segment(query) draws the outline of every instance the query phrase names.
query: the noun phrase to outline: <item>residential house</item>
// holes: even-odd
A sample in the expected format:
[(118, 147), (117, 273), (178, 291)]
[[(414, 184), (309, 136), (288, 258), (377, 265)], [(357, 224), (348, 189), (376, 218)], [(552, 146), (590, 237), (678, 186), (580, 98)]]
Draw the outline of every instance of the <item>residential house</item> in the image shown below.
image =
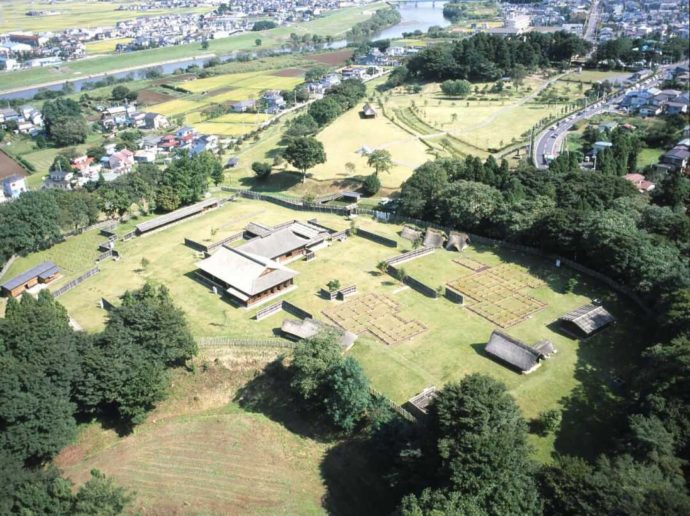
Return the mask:
[(266, 112), (272, 114), (278, 113), (283, 110), (286, 105), (286, 102), (279, 90), (267, 90), (262, 97), (262, 99), (266, 105)]
[(114, 153), (108, 157), (109, 168), (114, 172), (120, 173), (120, 174), (129, 172), (134, 164), (134, 154), (127, 149), (122, 149), (122, 150)]
[(655, 187), (654, 183), (649, 181), (641, 174), (634, 173), (630, 173), (622, 176), (627, 180), (633, 184), (638, 190), (640, 193), (644, 193), (652, 191)]
[(27, 191), (26, 181), (24, 177), (15, 175), (5, 178), (2, 182), (3, 190), (5, 197), (10, 198), (15, 198), (19, 197), (22, 193)]
[(76, 180), (74, 172), (71, 170), (52, 169), (49, 173), (48, 177), (44, 182), (44, 187), (50, 189), (73, 190), (75, 186)]
[(144, 121), (145, 119), (145, 128), (155, 130), (167, 128), (169, 126), (169, 122), (167, 118), (163, 115), (156, 113), (150, 112), (145, 114)]
[(195, 155), (205, 151), (215, 152), (218, 148), (218, 137), (214, 135), (203, 135), (194, 140), (191, 151), (191, 155)]
[(19, 121), (19, 115), (14, 109), (10, 108), (2, 108), (0, 111), (0, 123), (6, 123), (10, 121)]
[(256, 106), (256, 101), (252, 99), (248, 99), (246, 100), (240, 101), (232, 104), (230, 109), (234, 112), (239, 113), (243, 113), (255, 110)]
[(682, 170), (687, 167), (690, 159), (690, 151), (688, 147), (683, 145), (678, 145), (661, 156), (660, 160), (662, 164), (668, 165), (672, 171)]

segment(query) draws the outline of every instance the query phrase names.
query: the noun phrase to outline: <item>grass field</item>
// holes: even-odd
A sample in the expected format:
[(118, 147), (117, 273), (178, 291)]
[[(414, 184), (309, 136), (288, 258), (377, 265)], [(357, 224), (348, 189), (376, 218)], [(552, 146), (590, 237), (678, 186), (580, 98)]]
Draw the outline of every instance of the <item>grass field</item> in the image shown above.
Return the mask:
[[(124, 55), (112, 55), (66, 63), (58, 69), (46, 68), (15, 72), (8, 74), (0, 74), (0, 91), (50, 82), (60, 81), (96, 74), (156, 64), (168, 61), (184, 59), (211, 53), (221, 56), (237, 50), (247, 50), (255, 48), (256, 33), (246, 32), (231, 37), (212, 41), (209, 50), (202, 49), (199, 43), (160, 48), (135, 52)], [(276, 48), (289, 41), (291, 33), (329, 35), (336, 37), (342, 35), (356, 23), (369, 18), (379, 8), (386, 4), (376, 3), (361, 7), (351, 7), (332, 12), (321, 18), (288, 27), (280, 27), (261, 32), (262, 48)]]
[(90, 425), (83, 429), (76, 443), (66, 448), (55, 461), (68, 477), (79, 484), (87, 480), (91, 469), (98, 468), (118, 483), (135, 491), (134, 513), (173, 514), (189, 512), (211, 514), (319, 514), (326, 487), (320, 467), (331, 446), (297, 434), (265, 415), (244, 410), (233, 399), (241, 386), (252, 379), (277, 353), (269, 351), (231, 351), (215, 349), (204, 352), (197, 362), (219, 361), (198, 374), (176, 373), (170, 398), (159, 406), (133, 434), (120, 439), (113, 431)]
[(320, 181), (344, 179), (349, 176), (344, 166), (348, 162), (354, 163), (356, 167), (355, 175), (369, 175), (374, 171), (366, 164), (367, 158), (356, 151), (364, 147), (371, 149), (387, 149), (392, 155), (395, 167), (388, 173), (379, 175), (383, 188), (396, 188), (412, 174), (413, 170), (432, 157), (427, 154), (428, 148), (415, 136), (405, 131), (381, 115), (374, 119), (361, 119), (359, 112), (362, 106), (358, 106), (343, 115), (316, 136), (324, 145), (328, 160), (325, 164), (315, 167), (311, 172), (313, 178)]
[(85, 44), (87, 55), (110, 53), (114, 52), (118, 44), (126, 44), (133, 40), (131, 38), (115, 38), (109, 39), (89, 42)]
[[(109, 1), (74, 1), (68, 0), (57, 2), (36, 2), (32, 0), (13, 0), (0, 3), (0, 32), (15, 31), (56, 31), (71, 28), (113, 25), (119, 21), (129, 20), (142, 16), (156, 16), (170, 14), (170, 10), (165, 9), (153, 10), (143, 12), (123, 10), (118, 12), (118, 7), (129, 2)], [(175, 10), (176, 14), (187, 13), (202, 13), (210, 11), (209, 6), (199, 8), (180, 8)], [(60, 14), (52, 16), (28, 16), (24, 13), (30, 10), (45, 11), (56, 11)]]
[[(433, 144), (437, 148), (456, 156), (471, 154), (483, 156), (491, 149), (501, 148), (524, 138), (524, 134), (536, 123), (546, 117), (561, 114), (564, 103), (542, 103), (533, 98), (547, 84), (543, 78), (533, 76), (526, 79), (524, 85), (518, 89), (510, 88), (498, 93), (489, 93), (490, 84), (476, 84), (468, 99), (450, 98), (443, 95), (438, 84), (429, 84), (418, 94), (410, 94), (397, 90), (383, 97), (386, 116)], [(564, 85), (548, 87), (558, 93), (557, 88), (568, 92), (568, 99), (578, 97), (577, 87)]]
[(579, 73), (575, 72), (567, 76), (564, 80), (575, 82), (591, 83), (600, 82), (606, 80), (624, 79), (630, 76), (630, 73), (613, 71), (584, 70)]
[[(462, 307), (444, 299), (430, 300), (375, 270), (377, 263), (397, 252), (356, 236), (318, 252), (315, 261), (289, 264), (298, 272), (297, 288), (283, 297), (321, 318), (350, 302), (327, 302), (317, 294), (327, 281), (338, 278), (342, 284), (357, 284), (358, 292), (351, 302), (371, 294), (387, 298), (383, 305), (396, 306), (385, 312), (424, 331), (410, 331), (386, 344), (386, 339), (363, 334), (350, 352), (360, 361), (374, 386), (399, 404), (429, 385), (439, 386), (473, 372), (484, 372), (505, 382), (528, 418), (535, 417), (539, 411), (558, 406), (579, 384), (582, 368), (593, 368), (602, 382), (609, 382), (613, 371), (625, 377), (617, 364), (628, 364), (619, 354), (634, 355), (641, 318), (609, 291), (579, 275), (574, 293), (564, 292), (564, 286), (572, 274), (534, 256), (478, 245), (464, 251), (463, 256), (490, 267), (511, 265), (515, 272), (510, 277), (532, 286), (524, 293), (538, 302), (541, 308), (504, 330), (531, 345), (544, 338), (553, 342), (559, 353), (531, 375), (519, 375), (484, 356), (483, 347), (495, 325), (468, 307)], [(258, 322), (252, 319), (256, 309), (239, 309), (222, 300), (193, 278), (197, 253), (182, 244), (186, 236), (202, 242), (216, 241), (242, 228), (251, 220), (271, 225), (305, 215), (259, 201), (240, 200), (199, 217), (145, 237), (118, 244), (122, 260), (101, 263), (101, 273), (60, 298), (72, 317), (87, 330), (101, 329), (106, 314), (97, 305), (102, 297), (114, 302), (126, 290), (140, 287), (147, 279), (167, 285), (178, 305), (185, 311), (195, 336), (241, 336), (245, 338), (263, 338), (274, 335), (286, 315), (278, 314)], [(594, 298), (600, 298), (618, 319), (619, 324), (582, 344), (555, 332), (550, 325), (561, 315)], [(69, 273), (55, 288), (91, 264), (88, 255), (100, 239), (92, 233), (69, 239), (56, 250), (35, 253), (14, 263), (11, 274), (50, 257), (60, 265), (69, 267)], [(403, 265), (408, 274), (434, 288), (474, 274), (471, 269), (455, 262), (460, 254), (441, 250)], [(400, 228), (359, 217), (357, 225), (399, 241), (400, 249), (409, 249), (411, 244), (396, 235)], [(377, 317), (363, 323), (375, 333), (403, 332), (404, 323), (392, 326)], [(337, 216), (317, 215), (320, 222), (339, 230), (349, 226), (349, 222)], [(540, 459), (547, 460), (552, 449), (552, 441), (534, 437)], [(149, 262), (142, 268), (143, 257)]]

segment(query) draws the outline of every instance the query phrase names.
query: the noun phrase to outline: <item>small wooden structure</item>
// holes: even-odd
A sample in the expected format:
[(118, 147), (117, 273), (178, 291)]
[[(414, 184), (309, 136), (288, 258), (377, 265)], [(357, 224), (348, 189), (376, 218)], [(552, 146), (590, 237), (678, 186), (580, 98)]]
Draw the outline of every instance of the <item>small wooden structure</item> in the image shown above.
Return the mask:
[(401, 238), (414, 242), (418, 241), (422, 236), (422, 232), (411, 227), (406, 225), (402, 229), (400, 234)]
[(46, 261), (37, 266), (25, 271), (17, 276), (9, 280), (0, 286), (3, 296), (17, 298), (27, 290), (38, 284), (47, 284), (57, 279), (60, 275), (59, 268), (51, 261)]
[(339, 337), (338, 342), (343, 352), (349, 350), (357, 339), (358, 335), (354, 333), (340, 329), (311, 318), (307, 318), (303, 320), (291, 319), (284, 320), (281, 326), (281, 331), (288, 339), (300, 341), (299, 340), (312, 338), (322, 331), (332, 331)]
[(407, 401), (402, 407), (418, 419), (424, 418), (428, 413), (428, 408), (431, 402), (439, 395), (434, 385), (425, 389)]
[(362, 117), (366, 119), (371, 119), (376, 118), (377, 114), (376, 110), (368, 103), (366, 103), (363, 107), (361, 113)]
[(609, 325), (614, 323), (615, 319), (603, 306), (592, 303), (582, 306), (560, 317), (559, 320), (561, 327), (566, 333), (576, 336), (589, 337), (605, 328)]
[(439, 248), (443, 246), (445, 239), (445, 235), (441, 232), (430, 229), (427, 229), (424, 239), (423, 244), (424, 247), (433, 248)]

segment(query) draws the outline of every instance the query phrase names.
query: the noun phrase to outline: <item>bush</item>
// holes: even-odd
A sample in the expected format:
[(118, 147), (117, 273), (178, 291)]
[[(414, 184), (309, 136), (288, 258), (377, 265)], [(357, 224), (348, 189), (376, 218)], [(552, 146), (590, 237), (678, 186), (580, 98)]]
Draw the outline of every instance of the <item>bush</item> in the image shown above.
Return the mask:
[(272, 167), (270, 163), (262, 162), (253, 162), (251, 167), (258, 179), (263, 180), (267, 179), (271, 173)]
[(555, 409), (539, 412), (537, 423), (538, 433), (541, 435), (547, 435), (556, 431), (560, 425), (561, 419), (561, 412)]
[(363, 184), (363, 188), (366, 195), (373, 196), (380, 190), (381, 184), (377, 174), (371, 174), (365, 178)]

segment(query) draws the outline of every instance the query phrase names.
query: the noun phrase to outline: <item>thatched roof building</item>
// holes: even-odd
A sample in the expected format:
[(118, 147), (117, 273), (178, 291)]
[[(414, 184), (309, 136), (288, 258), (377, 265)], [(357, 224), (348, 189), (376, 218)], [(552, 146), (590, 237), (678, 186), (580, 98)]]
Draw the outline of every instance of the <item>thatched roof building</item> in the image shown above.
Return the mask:
[(363, 107), (361, 113), (364, 118), (374, 118), (378, 115), (377, 114), (376, 110), (368, 103), (366, 103)]
[(404, 226), (401, 231), (400, 235), (401, 237), (415, 243), (419, 238), (421, 240), (422, 232), (413, 228), (409, 226)]
[(524, 374), (529, 374), (541, 365), (541, 360), (547, 357), (542, 351), (527, 345), (503, 332), (494, 329), (485, 348), (486, 353)]
[(221, 247), (212, 255), (196, 264), (201, 275), (215, 284), (223, 288), (228, 295), (244, 306), (250, 306), (269, 297), (277, 295), (292, 286), (296, 272), (273, 260), (234, 248)]
[(468, 234), (454, 231), (451, 231), (448, 240), (446, 244), (446, 250), (457, 250), (458, 252), (462, 252), (469, 245), (470, 239)]
[(605, 309), (601, 305), (597, 305), (592, 303), (580, 307), (560, 317), (559, 320), (561, 326), (566, 332), (579, 336), (589, 337), (597, 332), (602, 330), (609, 325), (615, 322), (615, 318)]
[(430, 229), (427, 229), (424, 239), (423, 244), (424, 247), (439, 248), (443, 246), (445, 239), (445, 235), (441, 232)]

